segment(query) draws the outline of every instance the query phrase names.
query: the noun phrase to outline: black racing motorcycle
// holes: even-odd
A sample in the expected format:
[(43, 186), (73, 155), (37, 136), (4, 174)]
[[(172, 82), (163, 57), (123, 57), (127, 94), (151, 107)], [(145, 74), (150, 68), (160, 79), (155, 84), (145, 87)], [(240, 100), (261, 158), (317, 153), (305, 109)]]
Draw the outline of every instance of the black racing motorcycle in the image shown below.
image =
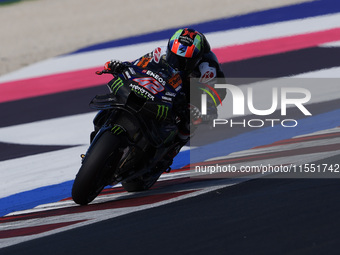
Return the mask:
[[(90, 103), (91, 108), (100, 110), (94, 119), (95, 130), (92, 135), (90, 145), (85, 155), (82, 155), (82, 164), (76, 176), (72, 190), (72, 198), (77, 204), (84, 205), (88, 204), (98, 196), (105, 186), (121, 183), (125, 190), (129, 192), (142, 191), (146, 190), (153, 186), (163, 172), (169, 171), (171, 166), (174, 152), (178, 153), (181, 147), (177, 139), (179, 117), (175, 113), (174, 107), (176, 98), (182, 88), (182, 81), (179, 74), (167, 64), (162, 66), (147, 59), (143, 59), (138, 63), (129, 65), (120, 74), (114, 74), (113, 78), (108, 84), (110, 94), (95, 96)], [(100, 75), (106, 71), (96, 72)]]

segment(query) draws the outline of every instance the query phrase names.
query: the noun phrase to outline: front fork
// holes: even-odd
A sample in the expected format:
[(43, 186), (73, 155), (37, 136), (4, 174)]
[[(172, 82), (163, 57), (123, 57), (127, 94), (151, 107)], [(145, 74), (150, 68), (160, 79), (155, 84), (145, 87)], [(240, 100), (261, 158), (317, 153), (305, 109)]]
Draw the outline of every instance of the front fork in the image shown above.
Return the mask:
[(106, 121), (110, 116), (110, 110), (100, 110), (96, 115), (94, 119), (93, 118), (94, 131), (91, 132), (90, 137), (90, 142), (91, 144), (93, 140), (98, 132), (105, 123)]

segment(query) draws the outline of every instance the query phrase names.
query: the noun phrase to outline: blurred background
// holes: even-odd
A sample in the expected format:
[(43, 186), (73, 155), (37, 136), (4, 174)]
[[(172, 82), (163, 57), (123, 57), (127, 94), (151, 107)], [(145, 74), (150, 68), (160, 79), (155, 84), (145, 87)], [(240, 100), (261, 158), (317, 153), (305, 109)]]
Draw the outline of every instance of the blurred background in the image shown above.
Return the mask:
[(0, 75), (13, 71), (41, 60), (71, 52), (83, 47), (98, 43), (168, 28), (176, 28), (185, 25), (243, 14), (301, 2), (306, 2), (309, 0), (259, 0), (255, 1), (223, 0), (192, 0), (186, 1), (174, 0), (170, 1), (148, 0), (137, 1), (133, 0), (50, 0), (28, 0), (16, 1), (0, 0)]

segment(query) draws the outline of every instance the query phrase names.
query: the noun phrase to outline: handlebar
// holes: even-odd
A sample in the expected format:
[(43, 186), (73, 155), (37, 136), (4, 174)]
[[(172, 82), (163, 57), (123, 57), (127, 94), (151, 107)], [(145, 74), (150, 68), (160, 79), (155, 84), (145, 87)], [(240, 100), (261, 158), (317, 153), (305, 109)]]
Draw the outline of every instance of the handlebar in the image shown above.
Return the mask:
[(99, 70), (94, 73), (98, 75), (107, 74), (112, 74), (113, 76), (113, 73), (108, 70), (107, 70), (103, 69), (105, 70), (99, 71)]

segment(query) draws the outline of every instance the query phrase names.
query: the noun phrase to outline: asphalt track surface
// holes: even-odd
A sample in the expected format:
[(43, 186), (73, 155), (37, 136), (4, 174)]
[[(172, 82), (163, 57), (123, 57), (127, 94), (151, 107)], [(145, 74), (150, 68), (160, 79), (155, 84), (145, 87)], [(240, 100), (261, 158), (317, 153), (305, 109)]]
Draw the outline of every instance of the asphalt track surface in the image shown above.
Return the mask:
[[(98, 223), (23, 243), (0, 250), (0, 254), (90, 254), (109, 253), (132, 254), (282, 254), (338, 254), (338, 239), (340, 232), (339, 211), (340, 179), (279, 179), (255, 179), (227, 188), (220, 189), (197, 197), (186, 199), (159, 207), (129, 214)], [(338, 162), (338, 156), (321, 161), (332, 163)]]
[[(320, 178), (316, 173), (310, 178), (294, 175), (294, 179), (278, 178), (264, 178), (248, 180), (239, 184), (152, 208), (129, 213), (99, 222), (20, 243), (0, 249), (0, 254), (95, 254), (104, 253), (145, 254), (298, 254), (338, 254), (338, 240), (340, 235), (339, 206), (339, 178)], [(310, 47), (308, 48), (223, 64), (223, 69), (231, 77), (236, 77), (268, 79), (324, 69), (338, 66), (339, 48)], [(0, 104), (0, 114), (2, 127), (52, 118), (89, 112), (87, 105), (93, 94), (99, 93), (99, 88), (95, 87), (9, 102)], [(69, 146), (24, 145), (0, 143), (1, 153), (0, 161), (68, 148)], [(155, 192), (185, 192), (182, 187), (212, 187), (228, 181), (224, 179), (209, 179), (192, 182), (177, 183), (155, 186)], [(27, 213), (28, 221), (43, 221), (53, 214), (59, 216), (64, 212), (81, 212), (86, 209), (74, 206), (69, 208), (42, 211), (39, 220)], [(322, 114), (338, 108), (339, 99), (308, 106), (314, 114)], [(83, 208), (104, 208), (127, 201), (106, 200)], [(317, 164), (338, 164), (340, 155), (336, 155), (314, 162)], [(227, 133), (220, 129), (216, 134), (216, 140), (234, 136), (239, 133)], [(17, 118), (23, 109), (36, 113)], [(153, 195), (152, 191), (144, 196), (141, 200), (146, 200)], [(12, 217), (2, 217), (0, 222), (10, 221)], [(303, 155), (304, 148), (299, 148), (294, 151)], [(43, 106), (46, 111), (35, 111)], [(61, 100), (64, 105), (55, 107)], [(333, 133), (336, 140), (340, 133)], [(100, 210), (93, 212), (101, 215)], [(201, 139), (202, 144), (208, 142)], [(5, 229), (1, 234), (8, 233)], [(137, 198), (132, 196), (130, 200)]]

